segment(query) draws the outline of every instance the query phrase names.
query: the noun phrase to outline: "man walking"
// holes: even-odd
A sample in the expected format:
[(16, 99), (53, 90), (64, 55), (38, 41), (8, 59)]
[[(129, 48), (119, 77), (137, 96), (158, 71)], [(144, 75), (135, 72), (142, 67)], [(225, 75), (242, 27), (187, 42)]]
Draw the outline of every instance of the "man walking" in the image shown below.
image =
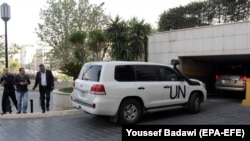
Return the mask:
[[(54, 77), (51, 71), (44, 68), (46, 67), (42, 64), (41, 65), (40, 63), (39, 68), (41, 70), (36, 73), (36, 77), (33, 89), (34, 91), (36, 88), (38, 84), (39, 86), (40, 97), (40, 101), (42, 112), (43, 113), (45, 113), (45, 107), (46, 105), (46, 110), (49, 111), (50, 101), (50, 93), (54, 88)], [(46, 98), (46, 103), (45, 101)]]
[[(9, 69), (8, 68), (4, 68), (3, 71), (3, 75), (0, 80), (1, 86), (5, 87), (4, 88), (2, 98), (2, 111), (1, 115), (2, 115), (6, 114), (7, 110), (6, 112), (6, 106), (8, 98), (10, 97), (14, 104), (16, 108), (17, 109), (18, 109), (17, 106), (17, 102), (15, 93), (14, 80), (14, 75), (13, 75), (9, 73)], [(11, 114), (11, 111), (10, 112)]]
[(20, 112), (27, 113), (28, 99), (28, 85), (31, 83), (29, 78), (26, 74), (25, 76), (25, 72), (24, 68), (20, 68), (19, 70), (19, 74), (17, 75), (16, 75), (14, 83), (16, 86), (16, 90), (17, 104), (18, 110), (17, 114), (18, 114), (22, 113)]

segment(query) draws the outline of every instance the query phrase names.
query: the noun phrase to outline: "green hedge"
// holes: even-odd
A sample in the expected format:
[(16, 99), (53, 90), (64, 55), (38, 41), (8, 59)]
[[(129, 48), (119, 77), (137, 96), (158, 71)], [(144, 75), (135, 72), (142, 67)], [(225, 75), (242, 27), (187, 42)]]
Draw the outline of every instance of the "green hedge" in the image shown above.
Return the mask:
[(65, 88), (60, 88), (59, 91), (66, 93), (71, 93), (73, 91), (73, 87), (63, 87)]

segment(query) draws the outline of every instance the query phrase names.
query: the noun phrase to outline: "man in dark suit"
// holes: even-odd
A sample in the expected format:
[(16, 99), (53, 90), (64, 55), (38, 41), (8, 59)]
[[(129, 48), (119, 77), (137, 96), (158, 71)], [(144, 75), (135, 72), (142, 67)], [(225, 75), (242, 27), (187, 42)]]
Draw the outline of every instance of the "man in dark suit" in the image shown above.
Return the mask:
[[(42, 64), (40, 64), (39, 67), (40, 71), (37, 72), (36, 75), (35, 83), (33, 89), (34, 91), (38, 84), (39, 86), (40, 97), (40, 101), (42, 112), (43, 113), (45, 113), (45, 107), (46, 105), (46, 110), (49, 111), (50, 101), (50, 93), (54, 88), (54, 77), (51, 71), (44, 68), (46, 67)], [(46, 98), (46, 103), (45, 101)]]
[[(4, 87), (2, 98), (2, 111), (1, 115), (2, 115), (6, 114), (7, 110), (7, 101), (8, 102), (11, 102), (9, 101), (9, 97), (10, 97), (14, 104), (17, 110), (17, 102), (15, 93), (14, 80), (14, 75), (13, 75), (9, 73), (9, 69), (8, 68), (4, 68), (3, 71), (3, 75), (0, 80), (0, 85)], [(10, 113), (12, 112), (11, 109), (8, 108)], [(10, 103), (8, 105), (9, 107)]]

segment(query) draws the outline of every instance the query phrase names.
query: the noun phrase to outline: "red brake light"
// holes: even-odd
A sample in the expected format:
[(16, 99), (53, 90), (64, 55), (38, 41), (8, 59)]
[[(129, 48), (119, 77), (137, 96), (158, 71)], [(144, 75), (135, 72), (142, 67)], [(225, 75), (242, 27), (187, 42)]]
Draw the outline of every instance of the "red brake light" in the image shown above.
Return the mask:
[(105, 95), (106, 94), (105, 89), (103, 84), (96, 84), (92, 86), (90, 92), (91, 93), (97, 95)]
[(217, 81), (218, 80), (220, 79), (220, 75), (216, 75), (215, 77)]
[(248, 80), (247, 79), (247, 77), (245, 76), (241, 76), (240, 79), (244, 81)]

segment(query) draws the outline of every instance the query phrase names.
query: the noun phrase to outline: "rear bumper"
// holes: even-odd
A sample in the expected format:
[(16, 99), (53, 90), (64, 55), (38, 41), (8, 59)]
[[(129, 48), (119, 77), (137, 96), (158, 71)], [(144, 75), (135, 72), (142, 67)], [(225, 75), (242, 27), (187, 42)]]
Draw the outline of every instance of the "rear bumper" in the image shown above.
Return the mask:
[(227, 87), (219, 86), (214, 87), (218, 90), (222, 90), (231, 91), (245, 91), (245, 87)]
[(112, 116), (115, 116), (117, 112), (119, 105), (116, 104), (118, 103), (113, 103), (109, 101), (95, 102), (91, 104), (87, 103), (77, 100), (72, 100), (72, 105), (76, 108), (82, 109), (84, 112), (94, 115)]

